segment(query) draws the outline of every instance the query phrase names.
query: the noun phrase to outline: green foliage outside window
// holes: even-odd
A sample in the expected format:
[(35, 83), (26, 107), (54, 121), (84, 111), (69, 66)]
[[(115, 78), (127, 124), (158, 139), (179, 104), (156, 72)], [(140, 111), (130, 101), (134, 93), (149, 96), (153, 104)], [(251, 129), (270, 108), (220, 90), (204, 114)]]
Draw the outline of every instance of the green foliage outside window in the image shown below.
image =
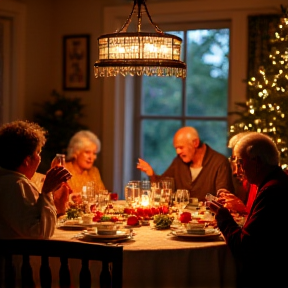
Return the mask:
[[(177, 78), (163, 77), (143, 77), (142, 88), (141, 111), (141, 144), (142, 150), (141, 155), (146, 161), (150, 163), (156, 173), (162, 174), (170, 164), (176, 154), (173, 145), (173, 136), (178, 129), (183, 126), (193, 126), (198, 130), (201, 140), (205, 142), (214, 149), (225, 155), (229, 156), (227, 145), (228, 128), (227, 123), (229, 55), (229, 29), (197, 30), (187, 31), (187, 57), (186, 61), (188, 69), (185, 82), (181, 79)], [(183, 37), (179, 31), (171, 33)]]

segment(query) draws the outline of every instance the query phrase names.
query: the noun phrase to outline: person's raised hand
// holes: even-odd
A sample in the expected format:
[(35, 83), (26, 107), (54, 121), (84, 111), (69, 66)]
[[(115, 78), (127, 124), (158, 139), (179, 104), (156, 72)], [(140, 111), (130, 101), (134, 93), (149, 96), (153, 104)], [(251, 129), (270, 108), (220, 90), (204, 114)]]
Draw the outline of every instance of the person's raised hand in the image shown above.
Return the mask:
[(234, 212), (242, 214), (247, 214), (247, 210), (245, 204), (235, 195), (231, 193), (225, 189), (219, 189), (217, 192), (218, 202), (222, 204), (223, 206), (227, 208), (232, 212)]
[(72, 177), (71, 173), (65, 168), (62, 166), (56, 166), (47, 171), (45, 178), (42, 189), (42, 193), (47, 193), (52, 192), (56, 190), (60, 187), (61, 183), (66, 182)]
[(148, 162), (147, 162), (140, 158), (138, 158), (137, 168), (143, 172), (147, 174), (147, 176), (152, 176), (154, 173), (153, 169)]
[(223, 206), (221, 203), (220, 203), (214, 200), (210, 201), (206, 201), (206, 205), (211, 209), (211, 211), (217, 214), (219, 209), (224, 207)]

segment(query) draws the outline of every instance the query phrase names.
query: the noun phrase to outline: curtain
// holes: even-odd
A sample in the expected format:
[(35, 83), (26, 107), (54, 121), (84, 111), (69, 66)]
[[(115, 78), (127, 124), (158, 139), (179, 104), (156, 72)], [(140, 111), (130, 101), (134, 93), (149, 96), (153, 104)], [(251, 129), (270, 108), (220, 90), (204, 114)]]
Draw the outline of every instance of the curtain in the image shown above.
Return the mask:
[(283, 16), (279, 14), (269, 14), (267, 15), (256, 15), (248, 17), (248, 65), (248, 69), (247, 73), (248, 79), (256, 75), (258, 70), (260, 66), (267, 66), (269, 59), (269, 53), (271, 49), (270, 38), (274, 39), (275, 31), (278, 26), (280, 19)]

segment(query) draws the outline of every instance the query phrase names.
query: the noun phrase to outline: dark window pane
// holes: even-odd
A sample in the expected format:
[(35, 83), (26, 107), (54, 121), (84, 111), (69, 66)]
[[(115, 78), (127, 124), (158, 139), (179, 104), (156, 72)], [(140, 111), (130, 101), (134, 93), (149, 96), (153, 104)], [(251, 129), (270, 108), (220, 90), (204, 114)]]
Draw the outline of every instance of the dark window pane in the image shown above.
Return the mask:
[(142, 153), (144, 160), (148, 162), (153, 168), (156, 174), (162, 174), (168, 167), (172, 161), (176, 154), (173, 145), (173, 137), (175, 133), (181, 126), (181, 122), (176, 120), (143, 120), (141, 124), (142, 137), (143, 137), (141, 142), (143, 149)]
[(191, 126), (195, 128), (198, 131), (201, 141), (207, 143), (210, 147), (228, 157), (230, 156), (229, 154), (229, 150), (227, 147), (227, 122), (225, 121), (207, 121), (199, 120), (201, 121), (194, 120), (190, 120), (186, 122), (186, 126)]
[(141, 115), (164, 115), (175, 116), (181, 114), (182, 100), (182, 80), (178, 78), (171, 77), (165, 77), (161, 78), (159, 77), (155, 77), (143, 76), (141, 104)]
[(210, 30), (193, 30), (187, 32), (187, 72), (186, 87), (187, 115), (192, 116), (227, 116), (228, 92), (229, 50), (229, 29), (212, 29)]

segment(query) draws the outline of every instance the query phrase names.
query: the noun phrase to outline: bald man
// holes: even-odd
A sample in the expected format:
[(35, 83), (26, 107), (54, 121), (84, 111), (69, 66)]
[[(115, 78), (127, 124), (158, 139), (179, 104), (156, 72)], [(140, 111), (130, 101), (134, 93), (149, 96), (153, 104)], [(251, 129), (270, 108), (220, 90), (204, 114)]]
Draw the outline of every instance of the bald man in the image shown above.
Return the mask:
[(205, 201), (205, 196), (208, 192), (216, 196), (218, 189), (226, 189), (233, 193), (234, 189), (232, 179), (232, 173), (230, 164), (227, 158), (223, 155), (217, 152), (200, 140), (197, 130), (192, 127), (181, 127), (175, 134), (173, 140), (173, 145), (176, 151), (177, 155), (168, 168), (162, 175), (156, 175), (153, 170), (150, 164), (139, 158), (137, 168), (144, 172), (149, 176), (151, 181), (155, 181), (159, 180), (163, 177), (174, 177), (175, 190), (180, 189), (188, 189), (190, 193), (190, 197), (198, 198), (199, 201)]

